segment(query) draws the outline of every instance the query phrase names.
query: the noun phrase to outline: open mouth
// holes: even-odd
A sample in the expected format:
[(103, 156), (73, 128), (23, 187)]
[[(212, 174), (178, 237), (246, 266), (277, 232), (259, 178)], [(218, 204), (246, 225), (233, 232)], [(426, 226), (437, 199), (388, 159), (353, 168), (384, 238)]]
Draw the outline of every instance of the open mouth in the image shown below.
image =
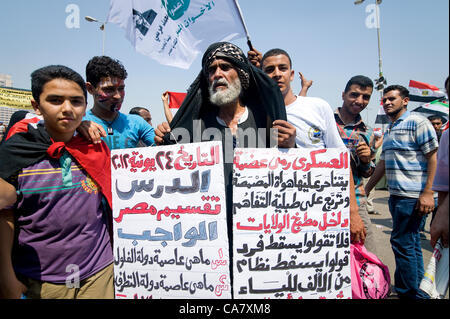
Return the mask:
[(224, 90), (228, 88), (228, 85), (224, 84), (216, 84), (216, 86), (215, 84), (213, 88), (215, 92), (216, 91), (219, 90), (217, 89)]

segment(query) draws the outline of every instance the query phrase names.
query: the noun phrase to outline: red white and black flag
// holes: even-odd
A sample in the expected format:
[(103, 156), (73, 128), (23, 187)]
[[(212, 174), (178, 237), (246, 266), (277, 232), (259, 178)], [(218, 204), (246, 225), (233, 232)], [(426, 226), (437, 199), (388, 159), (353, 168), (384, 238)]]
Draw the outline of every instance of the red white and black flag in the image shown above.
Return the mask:
[(410, 101), (415, 102), (422, 102), (426, 103), (431, 102), (435, 100), (445, 98), (446, 94), (437, 87), (429, 84), (411, 80), (409, 84), (410, 97)]

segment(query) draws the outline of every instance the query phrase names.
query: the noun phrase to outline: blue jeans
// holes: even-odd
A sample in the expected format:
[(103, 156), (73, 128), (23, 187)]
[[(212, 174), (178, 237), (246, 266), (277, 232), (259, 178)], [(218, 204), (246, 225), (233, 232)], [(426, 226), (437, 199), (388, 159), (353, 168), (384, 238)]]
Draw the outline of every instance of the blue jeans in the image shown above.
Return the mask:
[(399, 298), (418, 299), (429, 299), (428, 295), (419, 289), (420, 283), (424, 275), (424, 265), (421, 247), (420, 230), (420, 226), (423, 221), (424, 217), (419, 215), (415, 208), (417, 203), (417, 199), (399, 196), (391, 195), (389, 199), (389, 207), (393, 221), (393, 228), (390, 240), (395, 258), (396, 263), (396, 267), (394, 275), (395, 289), (398, 294)]

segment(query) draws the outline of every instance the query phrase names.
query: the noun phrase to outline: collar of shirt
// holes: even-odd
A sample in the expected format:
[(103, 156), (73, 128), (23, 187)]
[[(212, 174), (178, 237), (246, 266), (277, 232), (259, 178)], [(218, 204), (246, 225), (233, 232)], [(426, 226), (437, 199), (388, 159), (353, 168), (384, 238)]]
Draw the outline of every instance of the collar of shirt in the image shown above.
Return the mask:
[[(240, 118), (239, 117), (238, 124), (242, 124), (243, 123), (248, 119), (249, 113), (248, 109), (249, 108), (245, 107), (245, 110), (241, 117)], [(223, 120), (218, 116), (216, 116), (216, 119), (219, 124), (225, 127), (228, 127), (224, 120)]]
[(389, 125), (387, 132), (391, 132), (390, 131), (393, 127), (397, 125), (411, 115), (411, 112), (410, 111), (406, 111), (401, 117), (394, 122)]
[(351, 122), (347, 124), (344, 124), (343, 120), (341, 119), (339, 110), (342, 108), (337, 108), (334, 113), (336, 122), (338, 125), (346, 127), (349, 126), (353, 128), (354, 127), (358, 127), (360, 131), (361, 130), (366, 131), (367, 129), (367, 127), (363, 121), (363, 120), (360, 114), (357, 115), (355, 119)]

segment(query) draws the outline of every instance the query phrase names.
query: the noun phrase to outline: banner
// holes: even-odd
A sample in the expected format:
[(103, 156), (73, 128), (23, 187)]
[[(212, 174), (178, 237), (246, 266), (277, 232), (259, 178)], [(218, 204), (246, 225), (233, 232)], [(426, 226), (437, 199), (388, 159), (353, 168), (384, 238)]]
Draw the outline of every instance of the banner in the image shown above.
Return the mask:
[(282, 150), (276, 149), (235, 149), (233, 185), (233, 258), (234, 298), (239, 299), (255, 299), (259, 298), (284, 299), (346, 299), (352, 297), (350, 266), (349, 201), (349, 157), (346, 149), (327, 149), (319, 150), (297, 149)]
[(203, 143), (134, 149), (113, 150), (111, 155), (112, 175), (114, 245), (114, 278), (116, 298), (145, 298), (196, 299), (231, 298), (231, 289), (229, 269), (229, 247), (226, 218), (226, 205), (222, 155), (222, 147), (220, 142)]
[(6, 107), (16, 109), (21, 109), (32, 110), (31, 99), (32, 99), (32, 95), (31, 91), (11, 88), (0, 88), (0, 107)]
[(154, 59), (162, 64), (188, 69), (197, 56), (204, 51), (210, 44), (220, 41), (230, 41), (234, 39), (245, 37), (244, 27), (234, 0), (111, 0), (107, 22), (117, 24), (125, 30), (127, 39), (131, 42), (137, 51)]

